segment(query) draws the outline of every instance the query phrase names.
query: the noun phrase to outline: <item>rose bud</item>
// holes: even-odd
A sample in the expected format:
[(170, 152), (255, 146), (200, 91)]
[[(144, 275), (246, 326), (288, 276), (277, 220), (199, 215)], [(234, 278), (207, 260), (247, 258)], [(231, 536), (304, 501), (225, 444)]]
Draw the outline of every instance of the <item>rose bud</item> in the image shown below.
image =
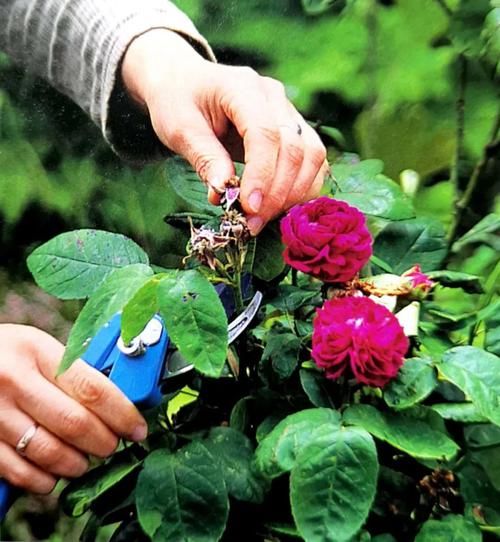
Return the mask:
[(430, 277), (421, 271), (421, 267), (417, 264), (407, 271), (402, 274), (401, 276), (409, 281), (411, 286), (414, 290), (418, 290), (423, 293), (427, 293), (434, 287), (436, 283), (430, 279)]
[(312, 357), (318, 367), (324, 369), (326, 378), (336, 379), (343, 374), (346, 370), (355, 377), (358, 382), (375, 387), (382, 387), (395, 378), (403, 362), (409, 346), (409, 342), (401, 326), (395, 316), (386, 308), (365, 297), (344, 297), (327, 300), (321, 309), (318, 309), (315, 317), (312, 341)]
[(354, 278), (369, 259), (372, 253), (372, 238), (367, 228), (365, 217), (360, 211), (344, 202), (327, 197), (322, 197), (293, 207), (281, 221), (282, 239), (285, 245), (284, 258), (289, 265), (298, 270), (311, 275), (326, 282), (346, 282)]

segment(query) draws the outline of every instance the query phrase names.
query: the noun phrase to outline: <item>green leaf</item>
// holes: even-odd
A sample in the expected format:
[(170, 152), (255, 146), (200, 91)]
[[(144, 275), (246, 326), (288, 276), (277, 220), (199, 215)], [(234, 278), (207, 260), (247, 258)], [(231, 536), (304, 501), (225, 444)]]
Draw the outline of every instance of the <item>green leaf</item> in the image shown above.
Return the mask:
[(233, 498), (243, 501), (258, 503), (262, 503), (267, 487), (267, 482), (257, 474), (253, 467), (252, 460), (255, 451), (249, 438), (240, 432), (228, 427), (212, 428), (207, 438), (201, 441), (220, 465), (228, 492)]
[(62, 492), (59, 501), (65, 513), (72, 517), (78, 517), (84, 514), (98, 498), (133, 472), (140, 466), (140, 462), (127, 451), (115, 455), (109, 463), (95, 468), (85, 474), (79, 479), (71, 481)]
[(498, 214), (492, 213), (487, 215), (482, 219), (465, 234), (454, 243), (452, 248), (453, 252), (457, 252), (466, 246), (473, 243), (482, 243), (489, 244), (494, 250), (500, 250), (500, 242), (498, 239), (498, 234), (500, 231), (500, 215)]
[(482, 537), (480, 529), (474, 524), (466, 519), (462, 516), (454, 515), (448, 515), (441, 520), (436, 520), (432, 519), (425, 522), (416, 537), (414, 542), (482, 542)]
[(255, 398), (252, 396), (246, 396), (238, 400), (231, 411), (230, 418), (230, 427), (242, 433), (246, 432), (251, 424), (251, 419), (255, 404)]
[(486, 417), (480, 414), (474, 404), (465, 402), (466, 403), (443, 403), (433, 404), (430, 408), (439, 414), (443, 418), (447, 420), (451, 420), (463, 423), (485, 422), (488, 421)]
[(99, 527), (99, 519), (95, 515), (91, 514), (79, 538), (79, 542), (94, 542), (97, 538)]
[(147, 324), (159, 310), (158, 295), (158, 285), (167, 274), (163, 273), (154, 276), (150, 279), (140, 288), (137, 291), (124, 307), (121, 319), (121, 334), (123, 341), (127, 344), (135, 337), (139, 335)]
[(437, 430), (427, 423), (412, 416), (411, 412), (394, 413), (390, 412), (382, 412), (370, 405), (355, 405), (350, 407), (345, 411), (343, 416), (345, 423), (361, 427), (365, 429), (375, 437), (388, 443), (394, 447), (416, 458), (429, 459), (451, 459), (460, 448), (445, 434)]
[(265, 374), (268, 373), (267, 369), (272, 368), (272, 372), (281, 380), (285, 380), (291, 376), (297, 367), (301, 341), (295, 334), (286, 332), (274, 332), (274, 328), (268, 335), (266, 345), (260, 361), (260, 371)]
[(454, 45), (459, 52), (473, 58), (477, 58), (481, 51), (481, 42), (478, 38), (482, 28), (490, 4), (489, 0), (475, 0), (473, 3), (466, 0), (460, 0), (458, 9), (454, 10), (451, 22), (451, 34)]
[[(496, 283), (499, 281), (489, 280), (490, 292), (485, 294), (485, 300), (492, 296), (492, 298), (482, 309), (475, 313), (476, 319), (476, 339), (480, 339), (482, 328), (484, 331), (484, 342), (482, 345), (484, 349), (493, 354), (500, 356), (500, 298), (495, 295)], [(496, 271), (496, 268), (490, 276), (495, 279), (494, 275)], [(499, 272), (500, 270), (500, 262), (497, 264)]]
[(282, 420), (260, 443), (256, 451), (255, 458), (257, 468), (265, 476), (272, 479), (291, 469), (294, 465), (297, 456), (303, 447), (314, 440), (316, 434), (324, 430), (334, 432), (340, 430), (340, 416), (335, 410), (324, 408), (316, 408), (301, 411), (291, 415)]
[[(322, 125), (317, 128), (319, 133), (328, 137), (340, 148), (345, 148), (346, 144), (346, 140), (342, 132), (338, 129), (334, 127)], [(336, 0), (329, 0), (329, 3), (331, 4)]]
[(495, 355), (500, 356), (500, 299), (493, 303), (489, 306), (493, 309), (490, 315), (485, 318), (485, 341), (484, 345), (485, 349)]
[(27, 260), (27, 264), (38, 285), (50, 294), (63, 299), (79, 299), (89, 297), (113, 270), (137, 263), (148, 264), (148, 258), (145, 252), (133, 241), (122, 235), (104, 231), (88, 229), (83, 229), (60, 234), (33, 251)]
[(178, 271), (175, 275), (164, 277), (158, 287), (158, 300), (161, 314), (172, 339), (179, 349), (180, 353), (202, 373), (208, 376), (217, 377), (221, 374), (226, 357), (228, 344), (227, 317), (223, 306), (218, 295), (211, 283), (196, 270)]
[(273, 413), (266, 417), (258, 426), (256, 430), (255, 436), (257, 443), (260, 443), (276, 426), (285, 416), (283, 413)]
[(284, 246), (281, 241), (281, 235), (278, 222), (273, 222), (267, 226), (257, 237), (253, 268), (252, 272), (258, 278), (265, 281), (271, 281), (283, 272), (285, 268), (285, 263), (282, 256)]
[(182, 212), (174, 212), (164, 216), (164, 222), (169, 225), (180, 230), (184, 230), (187, 234), (190, 230), (190, 219), (193, 225), (198, 227), (210, 223), (215, 222), (214, 216), (206, 213)]
[(491, 484), (496, 491), (500, 491), (500, 428), (494, 425), (483, 423), (469, 426), (465, 428), (464, 435), (470, 451), (471, 460), (476, 464), (480, 465), (486, 474)]
[(69, 336), (63, 358), (58, 370), (58, 375), (68, 369), (76, 359), (84, 353), (90, 341), (101, 327), (109, 321), (117, 312), (121, 311), (126, 304), (142, 285), (154, 274), (149, 266), (142, 264), (134, 264), (112, 271), (98, 287), (89, 299), (77, 318)]
[(429, 277), (444, 287), (457, 288), (462, 288), (466, 293), (476, 294), (484, 292), (480, 277), (461, 272), (445, 270), (441, 271), (433, 271), (428, 273)]
[(273, 523), (275, 524), (266, 524), (266, 528), (279, 535), (285, 535), (288, 537), (297, 538), (303, 540), (296, 528), (293, 526), (283, 524), (279, 524)]
[(389, 406), (396, 409), (404, 409), (413, 406), (422, 401), (437, 387), (438, 383), (435, 370), (430, 360), (422, 358), (412, 358), (406, 360), (396, 379), (391, 382), (384, 390), (384, 399)]
[(307, 396), (313, 405), (317, 407), (333, 408), (335, 406), (328, 388), (328, 383), (323, 374), (315, 370), (301, 369), (299, 373), (302, 387)]
[(487, 447), (495, 447), (500, 446), (500, 428), (492, 424), (479, 423), (466, 427), (464, 430), (464, 435), (469, 448), (472, 449), (479, 449)]
[(377, 160), (367, 160), (354, 164), (338, 163), (333, 165), (333, 173), (336, 181), (334, 185), (336, 189), (333, 194), (336, 199), (344, 201), (356, 207), (366, 214), (393, 220), (399, 220), (412, 218), (414, 213), (410, 199), (404, 194), (396, 183), (382, 174), (383, 164)]
[(394, 274), (392, 267), (380, 258), (374, 255), (372, 255), (370, 259), (370, 262), (377, 266), (381, 269), (386, 273), (390, 274)]
[(409, 269), (416, 264), (420, 264), (424, 272), (430, 271), (439, 268), (446, 256), (447, 248), (444, 229), (441, 223), (431, 218), (420, 218), (409, 220), (389, 223), (380, 233), (375, 240), (374, 251), (377, 257), (381, 258), (391, 266), (395, 274), (400, 274)]
[(461, 313), (455, 314), (440, 310), (436, 307), (442, 306), (440, 304), (430, 302), (425, 305), (423, 312), (423, 314), (429, 317), (428, 319), (438, 326), (438, 330), (442, 331), (445, 330), (453, 330), (462, 329), (473, 324), (476, 320), (476, 314), (472, 313), (466, 314)]
[(467, 506), (473, 510), (480, 511), (480, 516), (481, 528), (487, 530), (498, 530), (500, 523), (500, 492), (493, 487), (488, 477), (484, 471), (472, 458), (470, 454), (464, 457), (464, 460), (458, 472), (460, 483), (460, 492)]
[(500, 75), (500, 6), (496, 5), (488, 14), (486, 17), (484, 27), (481, 36), (484, 46), (481, 52), (484, 57), (496, 67), (496, 76)]
[(287, 312), (293, 312), (304, 305), (311, 304), (317, 297), (319, 300), (320, 292), (319, 288), (310, 289), (306, 289), (295, 286), (284, 284), (280, 284), (277, 289), (276, 296), (269, 300), (268, 304), (272, 305), (278, 309)]
[(222, 473), (218, 463), (215, 459), (201, 443), (193, 442), (173, 454), (165, 450), (156, 450), (147, 457), (139, 477), (136, 489), (136, 502), (138, 518), (142, 528), (153, 542), (163, 542), (167, 540), (176, 540), (188, 542), (215, 542), (219, 540), (225, 528), (229, 507), (227, 493)]
[(192, 169), (188, 163), (179, 157), (172, 157), (167, 160), (165, 164), (165, 176), (167, 181), (178, 196), (194, 209), (212, 215), (220, 215), (221, 212), (219, 207), (212, 205), (208, 202), (208, 192), (207, 188), (202, 182), (198, 176)]
[(378, 471), (377, 455), (375, 445), (370, 435), (362, 429), (354, 428), (344, 428), (323, 434), (322, 438), (311, 442), (300, 451), (290, 476), (290, 498), (293, 516), (300, 534), (309, 542), (347, 542), (357, 533), (367, 518), (375, 495)]
[(488, 478), (495, 490), (500, 491), (500, 446), (497, 446), (475, 451), (470, 455), (476, 463), (481, 465), (488, 477)]
[(452, 348), (443, 355), (443, 362), (436, 366), (441, 377), (458, 387), (474, 405), (479, 413), (495, 424), (500, 425), (500, 406), (498, 398), (500, 394), (500, 358), (481, 349), (470, 346)]

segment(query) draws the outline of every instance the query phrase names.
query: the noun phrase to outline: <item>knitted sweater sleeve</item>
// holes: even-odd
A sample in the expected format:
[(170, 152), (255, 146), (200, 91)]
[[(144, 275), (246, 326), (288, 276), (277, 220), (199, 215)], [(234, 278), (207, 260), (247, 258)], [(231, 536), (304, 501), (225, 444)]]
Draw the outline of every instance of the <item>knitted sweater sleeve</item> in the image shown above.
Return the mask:
[[(181, 34), (207, 58), (214, 60), (212, 51), (206, 41), (198, 32), (189, 18), (168, 0), (0, 0), (0, 48), (26, 69), (46, 79), (57, 89), (68, 96), (82, 108), (102, 130), (104, 137), (123, 158), (140, 163), (154, 158), (166, 152), (152, 130), (148, 116), (136, 106), (123, 90), (119, 73), (120, 63), (128, 46), (134, 38), (153, 28), (165, 28)], [(175, 54), (174, 50), (164, 54)]]

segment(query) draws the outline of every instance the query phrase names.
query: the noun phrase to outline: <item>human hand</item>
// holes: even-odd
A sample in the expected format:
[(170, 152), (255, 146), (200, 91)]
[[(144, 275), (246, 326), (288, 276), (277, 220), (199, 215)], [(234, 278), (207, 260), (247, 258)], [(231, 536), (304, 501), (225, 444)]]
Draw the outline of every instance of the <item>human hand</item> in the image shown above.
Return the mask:
[[(55, 375), (64, 349), (63, 345), (46, 333), (32, 327), (2, 323), (0, 327), (0, 343), (2, 347), (2, 355), (0, 359), (0, 476), (15, 486), (37, 493), (47, 493), (52, 490), (58, 477), (78, 477), (88, 469), (87, 454), (103, 457), (111, 455), (116, 449), (120, 436), (132, 440), (143, 440), (147, 433), (146, 423), (133, 404), (103, 375), (82, 361), (78, 361), (65, 373), (56, 379)], [(21, 438), (35, 423), (39, 426), (26, 448), (24, 457), (15, 450)]]
[(319, 137), (287, 99), (283, 85), (274, 79), (260, 76), (250, 68), (221, 65), (205, 60), (179, 34), (163, 29), (156, 29), (143, 34), (132, 42), (125, 55), (122, 67), (122, 77), (126, 88), (135, 100), (147, 108), (154, 129), (160, 140), (170, 149), (186, 158), (209, 187), (209, 200), (216, 205), (225, 182), (234, 174), (233, 160), (244, 161), (245, 167), (241, 183), (241, 201), (252, 233), (257, 234), (266, 222), (295, 204), (318, 196), (327, 170), (326, 151)]

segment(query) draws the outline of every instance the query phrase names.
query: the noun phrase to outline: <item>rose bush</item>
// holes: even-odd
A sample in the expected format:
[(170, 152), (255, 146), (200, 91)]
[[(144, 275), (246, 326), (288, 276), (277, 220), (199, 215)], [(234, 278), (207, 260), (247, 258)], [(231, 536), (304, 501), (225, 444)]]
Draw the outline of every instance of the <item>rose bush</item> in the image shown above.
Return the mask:
[[(314, 542), (407, 541), (430, 542), (437, 533), (446, 540), (486, 541), (500, 528), (499, 485), (494, 456), (498, 451), (500, 372), (494, 314), (489, 307), (494, 280), (482, 284), (477, 276), (442, 267), (445, 260), (454, 261), (453, 246), (464, 246), (484, 226), (480, 223), (451, 245), (442, 226), (428, 218), (416, 218), (412, 203), (394, 182), (380, 174), (377, 163), (350, 158), (332, 164), (336, 180), (329, 188), (329, 195), (290, 210), (279, 226), (271, 225), (256, 239), (249, 238), (236, 196), (235, 179), (219, 208), (207, 207), (197, 180), (180, 160), (167, 162), (167, 178), (182, 199), (192, 202), (192, 211), (168, 216), (166, 221), (189, 233), (188, 252), (179, 270), (153, 267), (143, 249), (116, 233), (82, 230), (60, 235), (33, 252), (27, 263), (40, 286), (60, 297), (89, 298), (70, 334), (62, 369), (83, 353), (89, 338), (118, 311), (122, 310), (122, 337), (126, 342), (139, 333), (153, 314), (160, 313), (180, 355), (194, 366), (181, 377), (166, 382), (162, 406), (147, 412), (151, 434), (143, 445), (124, 446), (115, 456), (66, 487), (61, 498), (62, 507), (72, 517), (91, 512), (82, 540), (91, 541), (102, 526), (119, 521), (113, 540), (304, 540)], [(259, 314), (235, 344), (227, 345), (227, 319), (239, 313), (257, 289), (264, 295)], [(455, 293), (477, 309), (457, 316), (447, 309), (445, 300)], [(361, 177), (368, 188), (364, 197), (355, 192), (357, 209), (351, 205), (351, 188)], [(374, 209), (371, 195), (378, 190), (392, 195)]]

